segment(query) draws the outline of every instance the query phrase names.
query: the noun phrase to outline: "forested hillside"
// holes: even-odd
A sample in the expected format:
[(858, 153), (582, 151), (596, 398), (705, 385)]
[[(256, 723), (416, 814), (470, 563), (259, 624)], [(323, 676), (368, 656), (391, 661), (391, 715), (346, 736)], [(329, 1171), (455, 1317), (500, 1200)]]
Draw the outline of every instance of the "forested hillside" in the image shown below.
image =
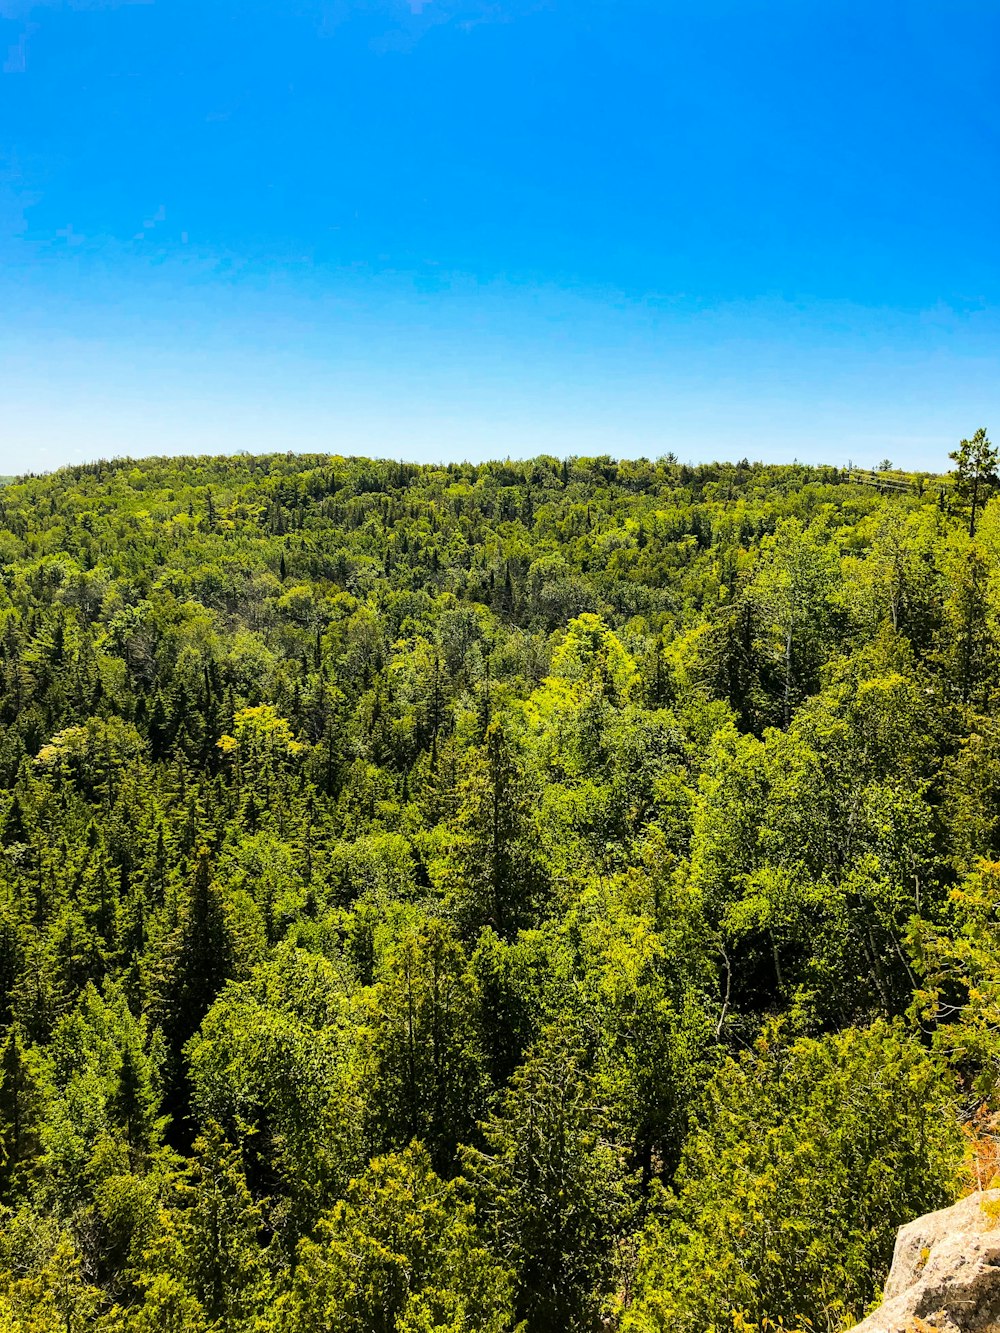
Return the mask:
[(0, 1325), (4, 1333), (335, 1333), (654, 1333), (850, 1324), (878, 1295), (899, 1223), (950, 1200), (992, 1161), (988, 1133), (1000, 1052), (1000, 516), (987, 442), (978, 436), (946, 479), (879, 474), (862, 485), (836, 469), (550, 459), (434, 468), (322, 455), (104, 462), (10, 483), (0, 498)]

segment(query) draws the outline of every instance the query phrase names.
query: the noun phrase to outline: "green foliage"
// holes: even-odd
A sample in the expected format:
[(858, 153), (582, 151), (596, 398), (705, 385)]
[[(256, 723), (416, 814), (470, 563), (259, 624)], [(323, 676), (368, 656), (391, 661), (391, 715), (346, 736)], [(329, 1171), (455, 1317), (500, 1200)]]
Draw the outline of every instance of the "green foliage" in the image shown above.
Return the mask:
[(474, 937), (487, 926), (503, 936), (513, 936), (519, 926), (527, 926), (540, 915), (542, 874), (532, 827), (530, 798), (521, 776), (510, 739), (498, 718), (489, 724), (481, 750), (470, 755), (468, 771), (457, 792), (459, 804), (454, 821), (455, 838), (449, 850), (447, 869), (443, 875), (452, 909), (466, 936)]
[(762, 1039), (754, 1052), (726, 1061), (709, 1083), (673, 1189), (643, 1233), (632, 1301), (622, 1325), (630, 1333), (722, 1327), (736, 1317), (824, 1327), (857, 1320), (876, 1294), (891, 1257), (897, 1227), (920, 1211), (949, 1202), (956, 1183), (961, 1141), (941, 1069), (899, 1028), (880, 1023), (835, 1037), (786, 1043), (777, 1032)]
[(150, 1288), (154, 1292), (146, 1318), (160, 1305), (163, 1319), (205, 1319), (209, 1325), (229, 1333), (248, 1327), (253, 1313), (264, 1305), (268, 1296), (268, 1276), (260, 1243), (263, 1227), (262, 1212), (249, 1193), (238, 1151), (226, 1139), (217, 1123), (209, 1120), (202, 1135), (194, 1143), (191, 1164), (177, 1181), (172, 1206), (161, 1213), (158, 1228), (144, 1259)]
[(833, 1330), (877, 1294), (895, 1222), (950, 1196), (956, 1111), (995, 1109), (1000, 1068), (996, 862), (1000, 854), (1000, 518), (995, 451), (981, 431), (958, 448), (951, 477), (870, 474), (864, 486), (836, 468), (585, 458), (428, 467), (320, 454), (104, 461), (4, 485), (0, 512), (0, 1329), (282, 1333), (301, 1328), (453, 1333), (677, 1327), (761, 1327), (808, 1317)]
[(474, 1329), (479, 1333), (503, 1333), (514, 1328), (511, 1305), (512, 1273), (487, 1247), (476, 1229), (471, 1205), (463, 1200), (457, 1184), (447, 1184), (434, 1174), (427, 1151), (415, 1144), (401, 1153), (375, 1159), (361, 1178), (351, 1184), (344, 1198), (317, 1226), (315, 1239), (302, 1241), (291, 1286), (279, 1303), (273, 1325), (277, 1333), (322, 1333), (332, 1327), (352, 1333), (455, 1333)]
[(409, 931), (387, 953), (380, 977), (368, 996), (371, 1070), (371, 1105), (375, 1141), (403, 1146), (415, 1138), (426, 1144), (437, 1170), (448, 1171), (459, 1143), (473, 1132), (482, 1101), (483, 1081), (476, 1023), (476, 994), (463, 951), (444, 921), (430, 920)]
[(956, 489), (963, 498), (968, 500), (970, 505), (969, 535), (974, 537), (977, 512), (999, 480), (997, 473), (998, 454), (987, 438), (985, 428), (979, 428), (970, 440), (963, 439), (958, 449), (948, 456), (956, 463)]
[(33, 1167), (37, 1162), (41, 1149), (41, 1134), (46, 1103), (46, 1089), (40, 1060), (35, 1052), (26, 1047), (21, 1033), (14, 1027), (10, 1031), (0, 1052), (0, 1188), (6, 1200), (14, 1199), (24, 1190)]
[(911, 925), (911, 945), (923, 985), (915, 995), (914, 1010), (933, 1033), (934, 1042), (971, 1081), (976, 1090), (987, 1098), (994, 1097), (1000, 1078), (1000, 1049), (996, 1037), (1000, 1020), (1000, 863), (981, 859), (976, 869), (951, 891), (947, 915), (940, 924), (915, 918)]
[(591, 1325), (599, 1313), (601, 1298), (614, 1271), (615, 1241), (624, 1235), (630, 1210), (627, 1183), (621, 1153), (608, 1133), (610, 1126), (598, 1099), (596, 1081), (588, 1074), (585, 1050), (572, 1030), (547, 1028), (512, 1080), (499, 1109), (484, 1127), (485, 1151), (469, 1151), (466, 1162), (479, 1212), (500, 1253), (512, 1263), (517, 1275), (517, 1309), (529, 1328), (544, 1333)]
[(324, 1203), (344, 1187), (351, 1175), (362, 1166), (361, 1069), (355, 1053), (356, 1023), (342, 973), (322, 956), (287, 949), (255, 972), (251, 981), (223, 989), (187, 1051), (194, 1105), (200, 1120), (220, 1123), (242, 1144), (251, 1182), (270, 1201), (269, 1220), (289, 1246), (315, 1222)]

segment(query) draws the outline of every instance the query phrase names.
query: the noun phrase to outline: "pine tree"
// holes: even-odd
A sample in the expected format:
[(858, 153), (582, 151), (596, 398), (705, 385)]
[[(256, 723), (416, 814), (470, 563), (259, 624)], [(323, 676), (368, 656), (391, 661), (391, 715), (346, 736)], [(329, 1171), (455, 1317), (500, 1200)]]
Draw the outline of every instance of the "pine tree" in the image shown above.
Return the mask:
[(40, 1063), (36, 1054), (27, 1048), (19, 1030), (16, 1026), (10, 1032), (0, 1052), (0, 1193), (5, 1200), (16, 1197), (32, 1164), (41, 1152), (40, 1131), (45, 1108), (45, 1100)]
[(483, 1092), (474, 986), (463, 951), (444, 922), (431, 920), (406, 935), (389, 956), (385, 976), (373, 994), (371, 1037), (374, 1064), (371, 1108), (378, 1135), (387, 1147), (403, 1147), (416, 1137), (427, 1145), (437, 1171), (450, 1170), (458, 1143), (473, 1132)]
[(214, 1328), (226, 1333), (245, 1327), (245, 1320), (253, 1310), (263, 1308), (266, 1298), (266, 1275), (261, 1244), (262, 1214), (249, 1193), (238, 1150), (229, 1142), (215, 1121), (208, 1122), (193, 1147), (193, 1158), (181, 1190), (177, 1235), (178, 1249), (177, 1260), (193, 1292)]
[(537, 907), (542, 885), (540, 868), (531, 843), (530, 802), (528, 789), (519, 769), (512, 744), (501, 718), (495, 718), (487, 728), (484, 744), (460, 790), (461, 802), (455, 824), (458, 837), (454, 847), (451, 901), (465, 933), (473, 937), (483, 925), (489, 925), (500, 935), (507, 938), (526, 922)]
[(956, 490), (962, 498), (968, 500), (970, 507), (969, 536), (974, 537), (977, 514), (990, 493), (1000, 481), (997, 470), (998, 462), (998, 450), (991, 445), (983, 427), (976, 431), (971, 440), (963, 439), (958, 449), (948, 455), (956, 464)]
[(607, 1122), (586, 1067), (586, 1055), (578, 1034), (568, 1024), (547, 1029), (504, 1095), (499, 1109), (485, 1124), (486, 1151), (465, 1151), (465, 1161), (480, 1216), (501, 1257), (512, 1264), (517, 1275), (517, 1313), (534, 1333), (558, 1333), (595, 1326), (602, 1292), (612, 1272), (615, 1238), (625, 1232), (630, 1212), (622, 1154), (606, 1134)]

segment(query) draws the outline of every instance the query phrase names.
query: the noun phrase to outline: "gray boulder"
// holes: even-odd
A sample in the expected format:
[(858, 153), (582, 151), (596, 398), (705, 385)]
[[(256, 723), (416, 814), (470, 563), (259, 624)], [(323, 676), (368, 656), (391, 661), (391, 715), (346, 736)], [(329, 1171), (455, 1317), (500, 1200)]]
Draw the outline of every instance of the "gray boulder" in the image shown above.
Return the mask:
[(1000, 1188), (970, 1195), (952, 1207), (916, 1219), (899, 1230), (882, 1305), (854, 1329), (851, 1333), (1000, 1333)]

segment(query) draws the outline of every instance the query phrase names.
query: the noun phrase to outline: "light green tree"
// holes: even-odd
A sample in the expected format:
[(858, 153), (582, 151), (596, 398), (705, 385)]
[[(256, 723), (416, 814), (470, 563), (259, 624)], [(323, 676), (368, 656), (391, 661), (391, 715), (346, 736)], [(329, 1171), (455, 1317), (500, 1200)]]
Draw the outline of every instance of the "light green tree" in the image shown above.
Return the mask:
[(458, 1182), (446, 1183), (434, 1174), (427, 1152), (416, 1143), (401, 1153), (375, 1159), (318, 1227), (314, 1238), (301, 1242), (290, 1290), (279, 1300), (271, 1327), (278, 1333), (376, 1333), (506, 1333), (514, 1328), (512, 1305), (513, 1273), (477, 1232), (471, 1205), (463, 1199)]
[(962, 1140), (954, 1114), (954, 1088), (943, 1067), (900, 1027), (882, 1023), (818, 1040), (804, 1038), (789, 1044), (772, 1029), (749, 1054), (725, 1061), (709, 1083), (673, 1189), (643, 1232), (633, 1291), (621, 1325), (629, 1333), (693, 1333), (747, 1319), (753, 1325), (769, 1320), (794, 1328), (807, 1319), (813, 1327), (831, 1327), (860, 1318), (879, 1290), (889, 1266), (898, 1225), (953, 1199)]

